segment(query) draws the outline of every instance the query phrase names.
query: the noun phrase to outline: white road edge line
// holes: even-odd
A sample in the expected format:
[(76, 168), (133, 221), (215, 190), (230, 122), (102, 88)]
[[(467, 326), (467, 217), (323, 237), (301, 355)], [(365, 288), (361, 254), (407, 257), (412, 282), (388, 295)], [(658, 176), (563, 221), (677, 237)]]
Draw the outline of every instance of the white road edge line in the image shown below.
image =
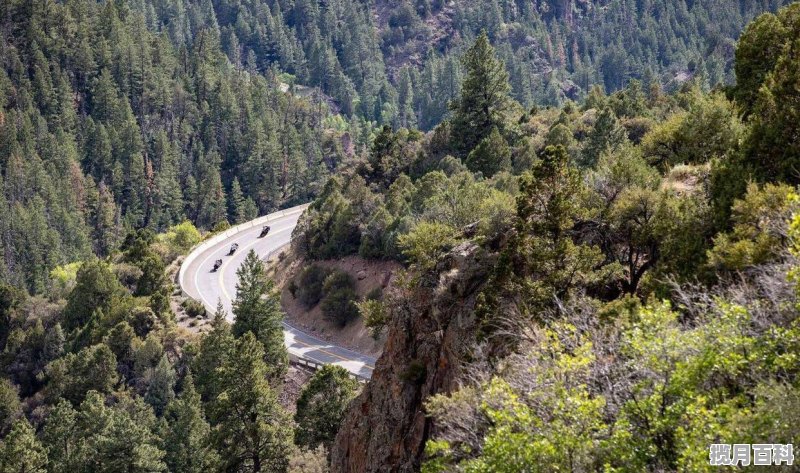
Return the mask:
[[(186, 296), (193, 297), (183, 286), (185, 273), (195, 260), (190, 256), (195, 252), (200, 253), (213, 249), (222, 242), (235, 235), (261, 224), (267, 223), (305, 211), (308, 205), (303, 205), (292, 208), (287, 211), (279, 211), (236, 226), (212, 236), (200, 243), (188, 253), (182, 264), (179, 274), (178, 280), (180, 288)], [(306, 333), (283, 321), (284, 328), (288, 328), (293, 342), (313, 350), (321, 351), (341, 360), (347, 363), (351, 363), (367, 369), (372, 372), (375, 367), (359, 359), (346, 358), (340, 355), (331, 353), (322, 347), (308, 344), (298, 339), (297, 336)], [(209, 255), (205, 257), (198, 267), (192, 280), (201, 302), (208, 307), (217, 307), (213, 304), (210, 304), (200, 289), (199, 276), (208, 261), (218, 251), (211, 251)], [(234, 258), (226, 260), (218, 270), (218, 283), (225, 297), (232, 303), (232, 299), (224, 284), (224, 269)], [(328, 362), (317, 359), (310, 354), (302, 352), (294, 355), (300, 360), (321, 364), (328, 364)], [(238, 251), (244, 251), (263, 240), (257, 238)], [(293, 230), (296, 225), (288, 228), (279, 230), (267, 236), (270, 236)], [(358, 378), (363, 378), (363, 376), (355, 372), (350, 372)], [(360, 355), (355, 351), (353, 355)], [(340, 348), (335, 345), (330, 346)]]

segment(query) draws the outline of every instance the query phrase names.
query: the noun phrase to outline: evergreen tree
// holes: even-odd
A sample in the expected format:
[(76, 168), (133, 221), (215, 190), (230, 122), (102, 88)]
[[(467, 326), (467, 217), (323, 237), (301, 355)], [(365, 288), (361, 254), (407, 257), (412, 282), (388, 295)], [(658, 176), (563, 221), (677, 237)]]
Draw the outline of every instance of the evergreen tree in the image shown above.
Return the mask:
[(236, 298), (233, 305), (233, 312), (236, 317), (233, 327), (233, 334), (238, 338), (248, 332), (252, 332), (264, 347), (265, 355), (265, 361), (272, 371), (271, 380), (281, 380), (286, 371), (288, 362), (288, 353), (285, 348), (282, 324), (283, 314), (278, 297), (274, 291), (274, 283), (266, 277), (264, 266), (255, 252), (251, 250), (236, 273), (238, 277)]
[(503, 171), (507, 171), (511, 169), (511, 151), (506, 140), (501, 135), (497, 127), (494, 127), (489, 135), (480, 142), (476, 148), (471, 151), (467, 157), (466, 162), (467, 167), (473, 172), (480, 172), (486, 177), (491, 177), (498, 172)]
[(564, 147), (546, 147), (540, 163), (522, 177), (512, 238), (500, 257), (492, 282), (480, 296), (479, 313), (487, 321), (496, 316), (491, 309), (505, 296), (513, 299), (518, 311), (526, 317), (534, 317), (557, 300), (568, 300), (576, 287), (586, 287), (598, 282), (606, 273), (602, 267), (603, 256), (599, 248), (583, 243), (574, 243), (570, 233), (582, 210), (579, 197), (585, 191), (579, 173), (569, 162), (569, 158)]
[(179, 156), (174, 144), (170, 142), (166, 134), (162, 132), (157, 136), (155, 146), (155, 154), (158, 161), (153, 205), (155, 214), (154, 221), (156, 228), (164, 228), (179, 223), (183, 218), (183, 195), (180, 185), (178, 172)]
[(153, 409), (157, 416), (161, 416), (169, 403), (175, 398), (174, 386), (176, 381), (176, 374), (165, 354), (156, 366), (152, 372), (144, 399)]
[(79, 471), (115, 472), (124, 471), (137, 473), (162, 472), (166, 470), (166, 466), (162, 460), (166, 453), (159, 447), (155, 430), (156, 420), (148, 406), (142, 402), (141, 398), (129, 399), (122, 399), (120, 404), (110, 407), (106, 405), (102, 396), (94, 391), (90, 391), (80, 406), (77, 422), (78, 434), (81, 447), (78, 451)]
[(800, 182), (796, 171), (800, 166), (800, 140), (796, 139), (800, 131), (800, 64), (800, 40), (795, 36), (785, 47), (773, 70), (760, 90), (754, 109), (752, 131), (747, 146), (748, 162), (755, 168), (759, 178), (768, 181), (778, 181), (794, 183)]
[(620, 126), (616, 117), (613, 111), (610, 107), (605, 107), (599, 114), (592, 130), (589, 135), (583, 150), (581, 158), (581, 165), (591, 168), (595, 166), (602, 153), (612, 150), (623, 143), (626, 139), (624, 129)]
[(46, 473), (47, 451), (37, 439), (34, 430), (24, 417), (15, 422), (10, 432), (0, 444), (0, 472), (7, 473)]
[(8, 379), (2, 378), (0, 381), (0, 436), (5, 435), (9, 430), (17, 419), (22, 415), (22, 407), (19, 398), (18, 388)]
[(82, 402), (88, 391), (105, 394), (110, 393), (114, 385), (119, 381), (116, 358), (108, 346), (103, 343), (87, 347), (76, 353), (71, 353), (47, 365), (45, 372), (47, 383), (45, 394), (50, 401), (62, 397), (76, 404)]
[(53, 361), (63, 355), (65, 344), (65, 336), (60, 323), (56, 323), (54, 327), (47, 332), (44, 342), (43, 352), (42, 354), (45, 362)]
[(346, 409), (350, 402), (357, 395), (358, 383), (344, 368), (333, 365), (326, 365), (315, 372), (310, 381), (305, 385), (297, 402), (295, 421), (297, 425), (296, 434), (296, 444), (311, 448), (321, 444), (330, 447), (338, 430)]
[(225, 312), (220, 301), (217, 307), (212, 323), (212, 330), (201, 339), (198, 353), (192, 364), (192, 370), (196, 377), (197, 388), (203, 400), (207, 402), (217, 398), (221, 390), (218, 374), (218, 370), (226, 363), (230, 356), (234, 345), (234, 338), (231, 332), (231, 327), (225, 319)]
[(68, 332), (82, 327), (86, 324), (96, 311), (102, 311), (109, 314), (113, 309), (122, 309), (121, 300), (125, 298), (125, 291), (111, 270), (108, 264), (99, 260), (94, 260), (82, 264), (77, 274), (76, 285), (67, 298), (67, 304), (64, 310), (64, 327)]
[(736, 79), (735, 94), (736, 98), (747, 114), (751, 112), (758, 96), (758, 91), (768, 75), (774, 68), (781, 54), (785, 41), (788, 32), (779, 17), (769, 12), (760, 16), (746, 27), (739, 39), (735, 54), (735, 69)]
[(275, 393), (267, 380), (275, 370), (264, 362), (265, 353), (261, 344), (250, 331), (237, 340), (232, 354), (218, 372), (220, 390), (218, 395), (209, 405), (210, 418), (214, 427), (212, 437), (227, 471), (283, 471), (287, 467), (289, 448), (292, 442), (292, 434), (287, 414), (279, 404)]
[(201, 473), (215, 469), (220, 459), (216, 452), (210, 445), (210, 428), (203, 414), (200, 397), (195, 389), (191, 372), (184, 377), (182, 384), (183, 388), (178, 398), (170, 402), (164, 417), (167, 421), (166, 430), (163, 435), (163, 442), (166, 453), (165, 461), (171, 473)]
[(66, 473), (78, 471), (82, 453), (79, 447), (81, 439), (78, 438), (78, 426), (77, 422), (78, 414), (69, 401), (62, 399), (55, 405), (46, 418), (41, 434), (42, 441), (48, 449), (49, 458), (48, 471), (56, 473)]
[(229, 195), (228, 208), (229, 215), (231, 216), (231, 221), (235, 224), (243, 223), (247, 218), (245, 206), (245, 200), (238, 178), (234, 178)]
[(459, 97), (452, 103), (451, 108), (453, 112), (451, 138), (454, 149), (458, 150), (463, 157), (470, 151), (496, 128), (505, 130), (505, 114), (510, 106), (508, 74), (503, 63), (498, 59), (485, 31), (479, 35), (462, 59), (465, 74)]
[(109, 254), (113, 250), (114, 250), (119, 242), (119, 234), (118, 225), (119, 217), (117, 208), (113, 197), (105, 183), (101, 182), (98, 188), (97, 198), (91, 213), (91, 220), (93, 224), (93, 237), (94, 247), (97, 253), (102, 256)]

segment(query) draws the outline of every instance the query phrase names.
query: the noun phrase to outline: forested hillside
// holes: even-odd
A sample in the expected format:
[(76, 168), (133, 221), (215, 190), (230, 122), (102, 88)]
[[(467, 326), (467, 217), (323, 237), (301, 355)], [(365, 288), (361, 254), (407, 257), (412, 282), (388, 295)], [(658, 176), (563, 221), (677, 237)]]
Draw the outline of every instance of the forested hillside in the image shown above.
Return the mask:
[[(601, 84), (609, 93), (624, 87), (630, 79), (640, 79), (647, 85), (662, 84), (674, 89), (689, 78), (697, 78), (704, 87), (731, 82), (734, 43), (744, 25), (759, 13), (787, 4), (788, 0), (729, 1), (613, 0), (492, 0), (464, 1), (422, 0), (340, 0), (326, 1), (307, 0), (213, 1), (226, 53), (235, 64), (241, 62), (263, 70), (277, 64), (299, 83), (322, 88), (346, 114), (356, 113), (372, 121), (430, 130), (445, 117), (448, 101), (456, 96), (461, 78), (460, 55), (482, 30), (486, 30), (509, 71), (513, 97), (527, 107), (535, 103), (554, 105), (583, 96), (593, 84)], [(169, 10), (170, 30), (185, 30), (185, 16), (179, 5), (155, 9), (157, 17)]]
[(376, 138), (367, 159), (351, 171), (332, 178), (301, 220), (294, 242), (296, 250), (310, 259), (338, 258), (350, 254), (401, 261), (409, 268), (398, 287), (378, 301), (359, 302), (362, 317), (389, 340), (370, 383), (351, 406), (331, 451), (333, 471), (376, 471), (375, 465), (392, 465), (400, 471), (714, 471), (708, 464), (709, 443), (795, 443), (798, 435), (792, 415), (799, 407), (797, 270), (798, 266), (797, 168), (798, 144), (800, 3), (761, 17), (747, 26), (735, 50), (736, 85), (706, 93), (698, 81), (689, 81), (673, 94), (634, 81), (611, 95), (596, 86), (581, 103), (525, 109), (512, 99), (508, 72), (488, 35), (480, 35), (462, 57), (464, 76), (449, 119), (428, 133), (385, 127)]
[[(794, 443), (798, 440), (800, 329), (800, 216), (800, 3), (784, 1), (550, 0), (525, 1), (191, 0), (8, 0), (0, 2), (0, 389), (0, 472), (326, 472), (709, 471), (709, 443)], [(214, 315), (181, 294), (170, 279), (184, 255), (206, 235), (279, 208), (311, 201), (294, 232), (291, 257), (307, 264), (290, 293), (344, 327), (357, 317), (387, 343), (368, 384), (362, 386), (339, 367), (327, 366), (295, 385), (284, 342), (279, 295), (260, 256), (251, 250), (238, 271), (231, 325), (221, 305)], [(314, 263), (355, 254), (401, 267), (384, 289), (360, 297), (349, 274)]]
[(93, 254), (104, 257), (117, 248), (128, 229), (145, 228), (161, 231), (186, 219), (207, 230), (223, 222), (240, 222), (277, 208), (307, 201), (345, 153), (338, 123), (320, 99), (299, 99), (280, 91), (278, 73), (270, 69), (260, 73), (226, 57), (212, 5), (185, 4), (185, 22), (179, 32), (169, 32), (169, 14), (147, 18), (154, 6), (125, 2), (45, 2), (3, 1), (0, 83), (0, 165), (3, 191), (0, 195), (0, 247), (5, 258), (0, 262), (0, 275), (33, 293), (44, 290), (48, 271), (58, 264), (82, 260)]
[(3, 182), (0, 274), (32, 293), (45, 289), (47, 272), (58, 264), (80, 260), (93, 253), (103, 256), (115, 249), (127, 229), (147, 227), (159, 231), (186, 218), (201, 228), (211, 228), (223, 221), (238, 222), (267, 211), (309, 200), (340, 161), (371, 142), (374, 129), (384, 124), (429, 130), (446, 118), (463, 76), (459, 57), (481, 30), (486, 30), (509, 74), (510, 95), (525, 107), (580, 99), (597, 83), (610, 92), (639, 77), (646, 93), (653, 87), (672, 91), (689, 79), (704, 89), (731, 79), (734, 40), (747, 20), (763, 10), (774, 10), (782, 2), (734, 2), (733, 6), (713, 2), (631, 1), (571, 1), (391, 2), (272, 0), (246, 2), (214, 1), (27, 2), (10, 0), (2, 4), (2, 67), (0, 83), (2, 149), (0, 155)]

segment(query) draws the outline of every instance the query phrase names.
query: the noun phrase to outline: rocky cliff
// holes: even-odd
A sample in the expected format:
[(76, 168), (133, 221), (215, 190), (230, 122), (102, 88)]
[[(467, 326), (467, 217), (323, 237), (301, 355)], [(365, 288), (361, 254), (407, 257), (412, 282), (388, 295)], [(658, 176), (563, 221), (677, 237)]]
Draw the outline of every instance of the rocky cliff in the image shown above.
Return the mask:
[(419, 469), (426, 441), (437, 428), (424, 413), (424, 402), (431, 395), (448, 392), (457, 387), (473, 343), (476, 326), (473, 310), (475, 299), (493, 263), (493, 257), (472, 243), (465, 243), (452, 250), (433, 274), (419, 276), (420, 284), (398, 289), (390, 301), (391, 319), (383, 354), (378, 361), (371, 381), (350, 407), (331, 452), (333, 472), (411, 472)]

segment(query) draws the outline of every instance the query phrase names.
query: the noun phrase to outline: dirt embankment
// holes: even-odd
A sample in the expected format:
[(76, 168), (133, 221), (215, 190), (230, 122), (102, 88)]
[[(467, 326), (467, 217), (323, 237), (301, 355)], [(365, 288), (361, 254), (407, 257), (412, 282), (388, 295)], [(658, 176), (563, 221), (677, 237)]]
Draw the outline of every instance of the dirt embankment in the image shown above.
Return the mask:
[[(281, 293), (281, 302), (289, 323), (325, 341), (365, 354), (377, 357), (382, 351), (385, 340), (385, 336), (374, 339), (360, 316), (343, 327), (325, 317), (318, 305), (308, 310), (289, 290), (289, 282), (296, 279), (309, 262), (285, 253), (283, 260), (274, 265), (271, 272)], [(339, 259), (315, 262), (321, 266), (346, 272), (355, 280), (355, 289), (359, 299), (363, 299), (368, 293), (377, 287), (385, 289), (392, 284), (395, 273), (403, 267), (395, 262), (366, 260), (357, 256), (350, 256)]]

